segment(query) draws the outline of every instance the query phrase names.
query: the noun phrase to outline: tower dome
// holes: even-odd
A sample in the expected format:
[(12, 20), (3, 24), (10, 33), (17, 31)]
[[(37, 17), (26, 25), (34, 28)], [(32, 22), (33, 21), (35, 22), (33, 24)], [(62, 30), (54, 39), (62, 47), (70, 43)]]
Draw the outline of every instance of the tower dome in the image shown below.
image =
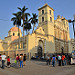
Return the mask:
[[(18, 32), (18, 28), (15, 24), (14, 28), (13, 26), (9, 31)], [(21, 32), (20, 28), (19, 31), (20, 32)]]
[(19, 32), (18, 33), (18, 28), (15, 24), (15, 26), (11, 28), (8, 32), (8, 36), (11, 36), (17, 38), (19, 35), (21, 38), (22, 34), (22, 33), (20, 29), (19, 28)]

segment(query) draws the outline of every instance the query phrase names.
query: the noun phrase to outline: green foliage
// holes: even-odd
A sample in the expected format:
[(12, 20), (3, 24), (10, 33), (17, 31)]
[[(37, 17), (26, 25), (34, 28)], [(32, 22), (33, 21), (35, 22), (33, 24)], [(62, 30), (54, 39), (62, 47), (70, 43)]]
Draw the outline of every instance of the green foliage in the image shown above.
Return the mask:
[(70, 24), (72, 22), (70, 18), (68, 21)]
[(14, 17), (10, 20), (13, 21), (13, 25), (15, 25), (20, 26), (21, 24), (21, 15), (20, 17), (21, 13), (19, 12), (15, 13), (12, 14), (16, 17)]
[[(24, 6), (23, 8), (17, 7), (19, 10), (19, 12), (15, 13), (13, 13), (14, 17), (10, 20), (13, 21), (13, 25), (22, 26), (23, 28), (23, 37), (24, 35), (24, 30), (27, 31), (28, 29), (28, 31), (32, 28), (31, 25), (32, 23), (33, 25), (33, 31), (36, 24), (37, 22), (38, 24), (38, 21), (37, 16), (39, 16), (35, 14), (37, 13), (32, 13), (32, 17), (30, 19), (28, 18), (30, 15), (31, 14), (26, 12), (27, 9), (29, 9)], [(21, 24), (21, 21), (23, 21), (23, 24)]]
[(35, 14), (37, 13), (34, 14), (33, 12), (32, 15), (31, 20), (30, 18), (32, 25), (33, 23), (33, 30), (34, 32), (34, 28), (36, 24), (37, 22), (38, 24), (38, 21), (37, 16), (39, 16)]

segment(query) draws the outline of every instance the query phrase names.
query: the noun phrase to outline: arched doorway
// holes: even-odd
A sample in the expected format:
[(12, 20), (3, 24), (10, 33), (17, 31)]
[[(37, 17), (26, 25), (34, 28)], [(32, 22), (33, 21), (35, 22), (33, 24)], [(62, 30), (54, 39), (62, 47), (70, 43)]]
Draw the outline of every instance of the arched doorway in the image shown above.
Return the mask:
[(38, 53), (38, 57), (42, 57), (42, 51), (43, 51), (41, 46), (39, 46), (37, 51)]

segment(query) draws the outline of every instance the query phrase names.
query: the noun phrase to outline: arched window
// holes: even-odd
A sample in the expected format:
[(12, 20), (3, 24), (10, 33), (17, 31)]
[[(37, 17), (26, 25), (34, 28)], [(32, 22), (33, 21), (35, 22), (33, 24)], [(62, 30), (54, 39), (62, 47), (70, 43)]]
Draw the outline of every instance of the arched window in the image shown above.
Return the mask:
[(50, 22), (52, 22), (52, 17), (50, 17)]
[(42, 22), (44, 22), (44, 17), (42, 17)]
[(42, 10), (42, 14), (44, 14), (44, 10)]
[(20, 36), (20, 33), (18, 33), (18, 36)]
[(51, 14), (51, 9), (50, 11), (50, 16)]
[(13, 36), (15, 36), (15, 33), (13, 33)]

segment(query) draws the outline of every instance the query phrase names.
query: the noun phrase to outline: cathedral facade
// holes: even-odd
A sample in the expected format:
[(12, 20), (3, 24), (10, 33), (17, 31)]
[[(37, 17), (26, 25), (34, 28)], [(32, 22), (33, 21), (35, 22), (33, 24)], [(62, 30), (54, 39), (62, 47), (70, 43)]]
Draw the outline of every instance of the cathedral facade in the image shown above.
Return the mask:
[[(51, 54), (56, 53), (54, 54), (63, 53), (71, 53), (72, 51), (72, 49), (70, 41), (69, 29), (68, 20), (67, 20), (62, 16), (63, 17), (57, 16), (57, 18), (58, 19), (54, 20), (54, 9), (52, 8), (47, 4), (44, 5), (44, 6), (38, 9), (39, 13), (38, 17), (39, 19), (39, 21), (37, 29), (31, 34), (25, 35), (27, 36), (22, 37), (22, 33), (20, 29), (19, 30), (19, 35), (18, 32), (18, 28), (16, 26), (10, 29), (8, 33), (8, 36), (4, 38), (6, 39), (4, 40), (0, 40), (0, 46), (1, 46), (0, 48), (1, 52), (5, 52), (4, 51), (8, 53), (6, 54), (10, 55), (8, 56), (22, 53), (24, 54), (25, 53), (31, 57), (32, 56), (36, 56), (41, 57), (47, 54)], [(20, 37), (17, 36), (20, 35)]]

